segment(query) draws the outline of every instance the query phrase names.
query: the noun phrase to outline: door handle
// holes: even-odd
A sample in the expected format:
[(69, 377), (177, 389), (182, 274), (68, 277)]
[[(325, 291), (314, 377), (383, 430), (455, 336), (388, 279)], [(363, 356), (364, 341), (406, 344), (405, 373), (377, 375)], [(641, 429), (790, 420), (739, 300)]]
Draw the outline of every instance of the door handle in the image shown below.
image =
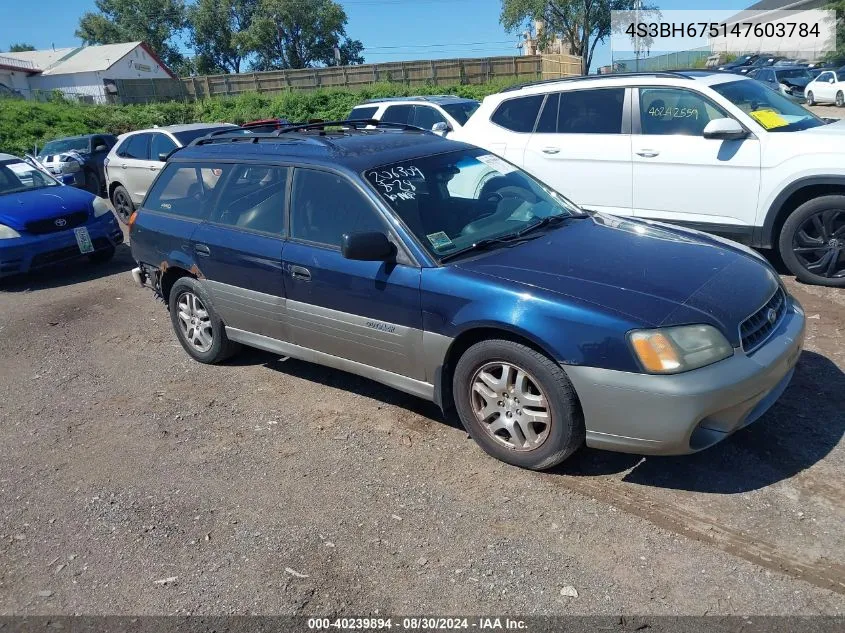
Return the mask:
[(305, 281), (311, 281), (311, 275), (310, 271), (306, 268), (300, 266), (294, 265), (290, 265), (289, 270), (291, 277), (296, 280)]
[(201, 256), (206, 257), (210, 256), (210, 250), (208, 246), (203, 244), (195, 244), (194, 249), (197, 254)]
[(158, 166), (153, 165), (148, 168), (152, 171), (157, 171), (161, 168)]
[(121, 168), (125, 170), (126, 168), (127, 170), (127, 166), (124, 162), (122, 165), (121, 163)]
[(650, 149), (642, 149), (635, 152), (638, 156), (649, 158), (655, 157), (659, 155), (659, 151)]
[(548, 146), (550, 147), (546, 147), (542, 148), (542, 152), (546, 154), (556, 154), (560, 152), (560, 148), (556, 147), (554, 147)]

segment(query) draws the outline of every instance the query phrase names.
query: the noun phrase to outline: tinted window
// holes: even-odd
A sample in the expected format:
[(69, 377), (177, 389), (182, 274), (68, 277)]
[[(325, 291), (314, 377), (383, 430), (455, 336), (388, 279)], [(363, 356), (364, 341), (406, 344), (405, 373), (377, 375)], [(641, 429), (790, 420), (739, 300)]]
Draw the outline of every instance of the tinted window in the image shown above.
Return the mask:
[(413, 113), (413, 106), (409, 105), (394, 105), (388, 107), (380, 120), (386, 122), (409, 124)]
[(558, 113), (560, 94), (555, 93), (547, 96), (536, 129), (536, 133), (557, 133)]
[(461, 125), (464, 125), (472, 115), (480, 106), (480, 102), (474, 101), (465, 101), (467, 102), (454, 103), (440, 105), (444, 110)]
[(366, 107), (357, 107), (352, 110), (348, 118), (355, 120), (367, 120), (372, 119), (378, 110), (378, 106), (368, 106)]
[[(711, 120), (728, 117), (726, 113), (698, 94), (691, 91), (669, 88), (640, 89), (640, 113), (642, 134), (667, 135), (701, 135), (705, 127)], [(742, 83), (754, 84), (764, 91), (769, 89), (749, 80)]]
[(586, 134), (621, 134), (625, 88), (614, 88), (612, 89), (571, 91), (561, 93), (558, 117), (558, 133)]
[(237, 127), (229, 125), (230, 126), (211, 126), (204, 128), (183, 131), (172, 133), (182, 145), (185, 146), (189, 144), (194, 140), (216, 131), (229, 130), (236, 131)]
[(136, 134), (125, 139), (118, 151), (118, 155), (125, 158), (145, 160), (149, 160), (149, 148), (150, 134)]
[(517, 132), (531, 132), (533, 128), (545, 95), (534, 95), (530, 96), (512, 99), (502, 102), (491, 117), (492, 122), (505, 128)]
[(817, 78), (816, 80), (822, 82), (826, 82), (833, 78), (833, 73), (829, 72), (822, 72)]
[(434, 108), (429, 106), (415, 106), (414, 121), (413, 125), (430, 130), (437, 122), (446, 122), (445, 118)]
[(345, 178), (327, 172), (296, 168), (293, 183), (290, 218), (290, 234), (292, 238), (339, 247), (342, 235), (348, 233), (375, 231), (384, 231), (384, 226), (370, 202)]
[(232, 168), (231, 164), (218, 166), (206, 164), (196, 165), (189, 165), (178, 163), (170, 163), (165, 168), (159, 178), (155, 181), (144, 202), (143, 208), (167, 214), (199, 219), (203, 217), (206, 209), (210, 208), (214, 203), (218, 183), (224, 180)]
[(212, 221), (231, 226), (280, 235), (283, 230), (284, 202), (285, 198), (288, 169), (283, 167), (270, 167), (254, 165), (241, 165), (235, 167), (226, 180), (219, 195)]
[(165, 134), (158, 133), (153, 135), (151, 146), (150, 156), (154, 160), (158, 160), (160, 155), (167, 155), (176, 148), (176, 144)]

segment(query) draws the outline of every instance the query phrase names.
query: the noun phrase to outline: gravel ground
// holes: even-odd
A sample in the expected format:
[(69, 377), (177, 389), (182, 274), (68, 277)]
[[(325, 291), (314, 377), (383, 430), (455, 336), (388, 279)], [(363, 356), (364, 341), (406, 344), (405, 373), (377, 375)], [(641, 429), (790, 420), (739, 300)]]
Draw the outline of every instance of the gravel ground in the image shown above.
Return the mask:
[(815, 105), (817, 106), (808, 107), (809, 110), (821, 117), (830, 118), (835, 118), (840, 119), (845, 117), (845, 108), (839, 108), (833, 105)]
[(482, 614), (845, 614), (845, 310), (845, 293), (786, 282), (807, 309), (809, 337), (794, 380), (780, 402), (759, 422), (705, 453), (681, 458), (645, 458), (584, 449), (556, 471), (541, 474), (514, 469), (485, 456), (453, 420), (445, 420), (434, 406), (352, 375), (258, 352), (246, 352), (222, 367), (193, 363), (175, 341), (164, 306), (131, 283), (129, 250), (123, 246), (112, 264), (98, 268), (84, 263), (6, 283), (0, 293), (0, 464), (0, 614)]

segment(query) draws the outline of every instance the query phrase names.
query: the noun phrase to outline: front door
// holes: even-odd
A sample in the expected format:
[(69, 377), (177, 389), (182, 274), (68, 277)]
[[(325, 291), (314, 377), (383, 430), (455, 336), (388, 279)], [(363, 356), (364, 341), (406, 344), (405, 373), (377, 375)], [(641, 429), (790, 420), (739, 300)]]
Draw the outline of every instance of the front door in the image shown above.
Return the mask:
[(524, 166), (526, 170), (576, 203), (589, 209), (603, 211), (619, 215), (632, 215), (632, 175), (630, 118), (623, 117), (626, 88), (607, 88), (605, 89), (577, 90), (548, 94), (535, 130), (531, 136), (525, 149)]
[(291, 329), (292, 340), (296, 345), (417, 379), (425, 379), (423, 363), (419, 359), (422, 337), (420, 297), (420, 268), (400, 263), (373, 261), (354, 261), (343, 258), (340, 251), (341, 236), (346, 233), (389, 230), (371, 198), (344, 176), (322, 170), (298, 168), (294, 171), (290, 214), (289, 241), (282, 252), (287, 298), (287, 319)]
[(639, 88), (632, 143), (634, 215), (640, 217), (694, 224), (741, 238), (754, 226), (760, 183), (760, 141), (752, 136), (739, 140), (720, 140), (703, 138), (703, 130), (709, 121), (730, 116), (710, 100), (695, 91), (671, 87)]

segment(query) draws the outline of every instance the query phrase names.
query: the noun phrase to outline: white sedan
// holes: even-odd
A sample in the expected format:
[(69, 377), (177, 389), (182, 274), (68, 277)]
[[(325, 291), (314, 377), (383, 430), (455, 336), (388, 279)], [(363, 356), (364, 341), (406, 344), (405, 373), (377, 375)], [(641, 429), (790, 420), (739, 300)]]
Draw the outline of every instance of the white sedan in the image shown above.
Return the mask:
[(841, 108), (845, 103), (845, 67), (835, 70), (823, 71), (805, 87), (805, 92), (806, 104), (810, 106), (819, 103), (832, 103)]

